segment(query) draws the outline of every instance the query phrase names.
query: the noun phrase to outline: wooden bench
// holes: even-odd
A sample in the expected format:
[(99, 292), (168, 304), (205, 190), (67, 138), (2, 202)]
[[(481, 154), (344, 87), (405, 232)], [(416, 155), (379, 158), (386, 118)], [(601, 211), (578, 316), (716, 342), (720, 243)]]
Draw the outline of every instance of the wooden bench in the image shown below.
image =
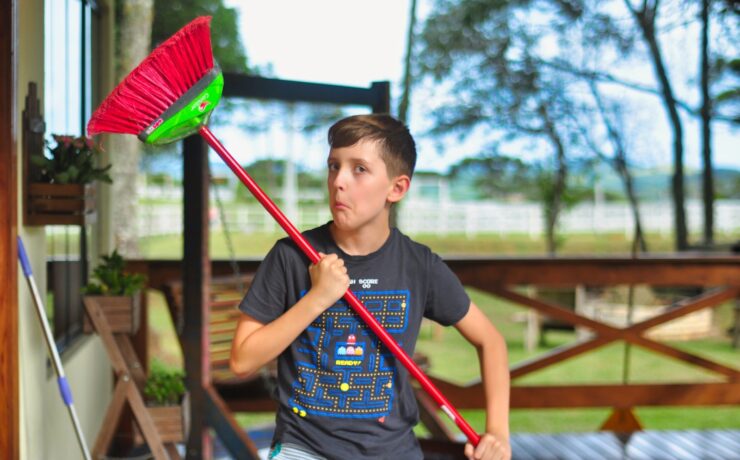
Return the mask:
[[(248, 274), (237, 277), (233, 276), (212, 278), (210, 287), (209, 342), (209, 354), (211, 379), (215, 387), (219, 388), (223, 386), (240, 386), (247, 383), (256, 389), (265, 385), (271, 386), (274, 382), (276, 367), (274, 362), (266, 366), (258, 376), (251, 376), (247, 378), (241, 378), (232, 373), (229, 366), (230, 349), (238, 320), (241, 314), (238, 308), (239, 304), (252, 282), (253, 274)], [(182, 281), (178, 280), (166, 283), (162, 288), (173, 323), (180, 340), (184, 326)], [(269, 394), (269, 390), (259, 394)]]

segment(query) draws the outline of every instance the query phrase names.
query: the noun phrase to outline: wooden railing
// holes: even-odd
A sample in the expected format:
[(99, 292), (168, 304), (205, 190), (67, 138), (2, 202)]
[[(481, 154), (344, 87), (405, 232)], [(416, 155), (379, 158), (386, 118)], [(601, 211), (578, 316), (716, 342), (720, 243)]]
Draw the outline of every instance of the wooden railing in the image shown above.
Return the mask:
[[(594, 258), (447, 258), (446, 262), (465, 285), (536, 311), (543, 315), (592, 331), (591, 337), (553, 350), (533, 359), (518, 363), (511, 367), (512, 386), (511, 408), (564, 408), (607, 407), (625, 409), (640, 406), (707, 406), (740, 404), (740, 369), (674, 347), (646, 336), (649, 329), (675, 319), (740, 297), (740, 257), (695, 254), (630, 258), (626, 257)], [(712, 382), (690, 383), (662, 383), (569, 385), (518, 385), (516, 379), (618, 341), (626, 342), (717, 374), (719, 378)], [(637, 284), (653, 286), (690, 286), (703, 288), (698, 296), (682, 301), (663, 313), (643, 321), (620, 328), (591, 319), (561, 305), (523, 294), (521, 286), (570, 288), (581, 285), (606, 287)], [(458, 409), (480, 409), (484, 407), (484, 393), (479, 381), (463, 386), (432, 377), (435, 384)], [(139, 260), (128, 262), (129, 268), (147, 275), (151, 288), (158, 288), (181, 276), (181, 261)], [(443, 427), (430, 406), (427, 410), (421, 396), (422, 420), (436, 438), (449, 438), (454, 435)], [(227, 275), (233, 272), (227, 261), (213, 261), (212, 276)], [(232, 410), (249, 406), (239, 400), (239, 394), (224, 394), (223, 399)], [(254, 272), (259, 264), (257, 260), (239, 261), (239, 268), (242, 273)]]
[[(646, 330), (702, 309), (714, 307), (726, 301), (740, 297), (740, 257), (732, 256), (725, 257), (694, 255), (632, 258), (578, 258), (449, 260), (448, 264), (464, 284), (539, 312), (544, 315), (590, 329), (595, 334), (592, 338), (559, 348), (529, 361), (516, 364), (511, 369), (512, 386), (511, 408), (598, 407), (630, 408), (636, 406), (707, 405), (725, 405), (740, 404), (740, 370), (679, 349), (646, 337)], [(516, 379), (616, 341), (624, 341), (718, 374), (723, 381), (715, 383), (663, 383), (657, 384), (524, 386), (516, 385)], [(558, 287), (573, 287), (585, 284), (592, 286), (641, 285), (660, 286), (694, 286), (704, 288), (704, 293), (681, 302), (666, 312), (624, 328), (620, 328), (596, 321), (554, 303), (523, 295), (515, 290), (516, 286), (528, 285)], [(481, 408), (484, 399), (481, 384), (460, 386), (437, 380), (441, 390), (460, 408)]]

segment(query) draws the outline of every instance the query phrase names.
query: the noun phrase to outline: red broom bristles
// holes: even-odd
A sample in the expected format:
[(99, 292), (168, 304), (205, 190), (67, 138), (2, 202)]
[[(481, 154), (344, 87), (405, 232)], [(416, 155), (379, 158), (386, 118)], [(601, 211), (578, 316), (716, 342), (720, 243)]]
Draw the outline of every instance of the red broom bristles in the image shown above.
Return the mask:
[(112, 133), (138, 134), (160, 116), (214, 66), (210, 35), (210, 16), (202, 16), (192, 21), (160, 45), (131, 72), (107, 97), (95, 112), (88, 123), (87, 129), (90, 136), (105, 132)]

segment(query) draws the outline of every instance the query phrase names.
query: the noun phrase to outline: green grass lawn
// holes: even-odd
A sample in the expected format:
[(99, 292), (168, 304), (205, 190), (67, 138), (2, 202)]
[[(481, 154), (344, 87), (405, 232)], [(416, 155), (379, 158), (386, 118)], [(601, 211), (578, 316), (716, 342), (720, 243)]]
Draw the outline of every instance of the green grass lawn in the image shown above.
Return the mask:
[[(512, 382), (513, 385), (620, 383), (623, 375), (624, 343), (615, 343), (525, 376)], [(475, 352), (453, 328), (444, 329), (441, 339), (431, 323), (423, 327), (416, 349), (428, 355), (431, 363), (430, 374), (459, 383), (467, 383), (480, 377)], [(524, 324), (515, 320), (522, 308), (472, 289), (468, 289), (472, 299), (492, 320), (507, 340), (510, 365), (538, 355), (557, 347), (575, 340), (575, 333), (554, 331), (547, 334), (547, 347), (528, 352), (523, 348)], [(734, 407), (690, 408), (686, 407), (654, 408), (637, 408), (636, 414), (647, 429), (669, 429), (740, 428), (740, 408)], [(511, 429), (515, 432), (580, 432), (597, 430), (610, 414), (609, 408), (599, 409), (564, 409), (512, 410), (511, 415)], [(633, 383), (668, 382), (701, 382), (718, 380), (715, 374), (636, 347), (631, 347), (629, 381)], [(685, 350), (737, 368), (740, 367), (740, 351), (733, 349), (727, 337), (713, 337), (704, 339), (670, 344)], [(732, 316), (732, 303), (726, 303), (718, 308), (715, 319), (720, 330), (726, 329)], [(475, 429), (480, 430), (485, 426), (484, 411), (460, 411)]]
[[(458, 255), (475, 255), (488, 254), (499, 256), (543, 255), (547, 250), (541, 237), (534, 238), (523, 234), (486, 234), (467, 237), (463, 235), (447, 235), (443, 236), (419, 234), (413, 236), (415, 240), (427, 245), (439, 254)], [(573, 234), (565, 236), (559, 255), (615, 254), (628, 254), (630, 250), (630, 240), (621, 232), (611, 234)], [(284, 237), (283, 233), (232, 233), (231, 236), (236, 258), (263, 257), (277, 240)], [(141, 253), (145, 258), (158, 259), (176, 259), (182, 257), (182, 239), (180, 235), (167, 235), (139, 239)], [(213, 259), (222, 259), (230, 257), (224, 233), (220, 231), (215, 231), (210, 234), (210, 244), (209, 249)], [(661, 253), (671, 252), (673, 247), (672, 236), (655, 233), (646, 236), (650, 252)]]

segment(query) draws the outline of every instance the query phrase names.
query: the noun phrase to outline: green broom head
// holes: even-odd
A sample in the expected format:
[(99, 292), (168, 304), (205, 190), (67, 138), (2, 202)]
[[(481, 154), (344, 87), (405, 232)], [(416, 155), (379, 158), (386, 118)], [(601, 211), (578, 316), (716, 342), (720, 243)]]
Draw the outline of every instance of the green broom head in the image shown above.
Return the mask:
[(198, 17), (160, 45), (131, 72), (111, 93), (94, 113), (87, 125), (88, 134), (109, 133), (135, 134), (144, 142), (150, 144), (166, 144), (194, 134), (208, 123), (211, 113), (220, 100), (224, 84), (222, 72), (213, 59), (210, 36), (210, 17)]

